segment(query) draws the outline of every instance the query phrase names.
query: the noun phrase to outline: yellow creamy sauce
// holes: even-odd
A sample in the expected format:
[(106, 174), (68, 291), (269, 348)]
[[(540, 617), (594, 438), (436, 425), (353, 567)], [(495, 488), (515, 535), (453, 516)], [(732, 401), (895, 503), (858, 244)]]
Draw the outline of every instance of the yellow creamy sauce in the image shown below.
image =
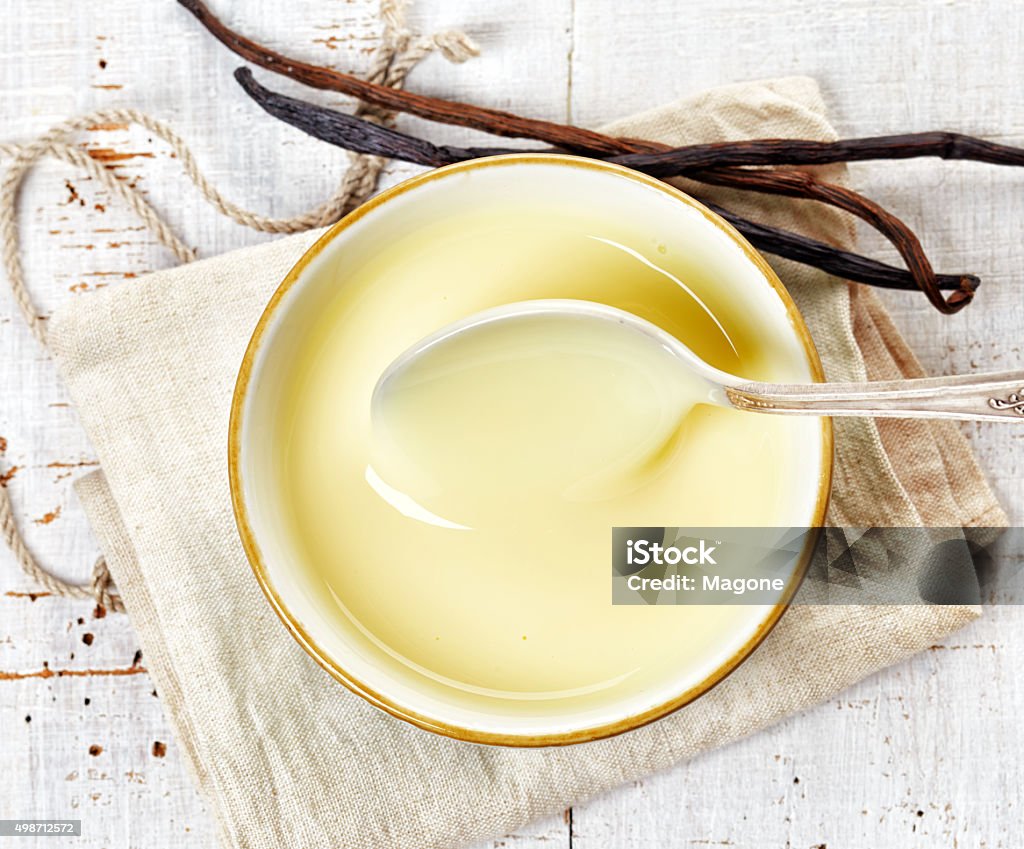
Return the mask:
[(807, 452), (806, 431), (791, 420), (694, 404), (662, 359), (560, 327), (532, 325), (527, 334), (471, 338), (451, 361), (433, 363), (390, 402), (387, 431), (371, 427), (371, 395), (379, 375), (403, 350), (438, 328), (484, 309), (527, 299), (570, 298), (598, 301), (635, 313), (671, 332), (712, 365), (749, 378), (779, 380), (790, 377), (754, 331), (756, 321), (729, 291), (729, 281), (707, 279), (671, 246), (671, 233), (651, 235), (630, 222), (531, 209), (527, 215), (497, 208), (442, 221), (399, 237), (366, 262), (332, 265), (336, 295), (318, 314), (287, 365), (287, 390), (272, 423), (282, 504), (310, 593), (317, 595), (338, 623), (422, 686), (531, 711), (553, 698), (592, 702), (614, 696), (619, 688), (655, 687), (676, 671), (707, 662), (737, 630), (751, 632), (749, 606), (645, 607), (611, 605), (611, 529), (615, 526), (803, 525), (809, 517), (795, 514), (792, 469)]

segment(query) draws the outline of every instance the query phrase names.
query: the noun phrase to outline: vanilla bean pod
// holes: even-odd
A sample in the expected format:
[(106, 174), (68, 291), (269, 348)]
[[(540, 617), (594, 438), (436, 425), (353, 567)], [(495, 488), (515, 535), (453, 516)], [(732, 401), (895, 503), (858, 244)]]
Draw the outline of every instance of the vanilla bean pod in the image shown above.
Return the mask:
[(662, 149), (661, 145), (638, 141), (625, 147), (620, 141), (596, 132), (536, 119), (531, 119), (498, 110), (426, 96), (369, 82), (358, 77), (308, 63), (286, 56), (257, 43), (232, 30), (217, 18), (201, 0), (178, 0), (211, 34), (243, 59), (314, 88), (336, 91), (388, 110), (410, 114), (433, 121), (478, 129), (499, 136), (530, 138), (593, 155), (607, 155), (631, 151), (650, 152)]
[[(508, 148), (461, 147), (435, 144), (353, 116), (273, 92), (257, 83), (249, 69), (241, 68), (235, 71), (236, 78), (248, 94), (268, 113), (319, 139), (355, 152), (382, 156), (434, 167), (489, 155), (516, 152)], [(708, 204), (713, 210), (731, 223), (760, 250), (822, 269), (828, 273), (858, 282), (894, 289), (916, 290), (920, 287), (909, 272), (792, 232), (749, 221), (723, 208)], [(980, 281), (968, 275), (938, 275), (933, 278), (942, 290), (973, 291)]]
[(713, 168), (688, 172), (688, 176), (708, 184), (818, 201), (843, 210), (856, 216), (882, 234), (899, 252), (917, 285), (936, 309), (945, 314), (955, 313), (971, 302), (977, 287), (973, 277), (964, 276), (960, 286), (947, 297), (942, 294), (934, 271), (917, 236), (904, 222), (871, 200), (850, 189), (818, 180), (812, 173), (798, 170), (727, 168)]
[(676, 148), (646, 140), (616, 138), (578, 127), (523, 117), (516, 114), (395, 89), (291, 58), (257, 43), (225, 26), (201, 0), (179, 0), (215, 38), (247, 61), (312, 87), (337, 91), (381, 107), (434, 121), (477, 129), (494, 135), (528, 138), (555, 145), (569, 151), (603, 156), (654, 176), (672, 176), (689, 169), (718, 166), (812, 165), (883, 159), (894, 160), (924, 157), (976, 161), (1009, 166), (1024, 166), (1024, 149), (950, 132), (928, 132), (831, 141), (780, 139), (767, 139), (695, 144)]
[(465, 147), (437, 145), (353, 115), (313, 104), (272, 91), (257, 82), (248, 68), (237, 68), (233, 75), (246, 92), (268, 113), (321, 140), (341, 146), (353, 152), (380, 156), (435, 167), (485, 156), (509, 152), (509, 148)]
[(617, 162), (658, 177), (671, 176), (690, 169), (722, 166), (818, 165), (846, 162), (877, 160), (900, 160), (924, 157), (935, 157), (947, 160), (966, 160), (1006, 166), (1024, 166), (1024, 149), (950, 132), (927, 132), (829, 141), (782, 139), (768, 139), (691, 145), (650, 153), (634, 153), (613, 157), (610, 161)]
[[(763, 252), (814, 267), (840, 278), (881, 288), (919, 292), (919, 288), (909, 271), (793, 232), (748, 220), (703, 199), (703, 204), (735, 227), (754, 247)], [(935, 280), (939, 289), (944, 291), (968, 289), (973, 292), (980, 284), (980, 278), (969, 274), (935, 274)]]
[[(908, 275), (936, 308), (945, 313), (956, 312), (970, 301), (979, 282), (973, 275), (935, 275), (916, 235), (903, 221), (857, 193), (788, 171), (773, 171), (753, 177), (743, 175), (744, 166), (813, 165), (874, 159), (903, 159), (926, 156), (1017, 166), (1024, 164), (1024, 150), (956, 133), (938, 132), (894, 135), (826, 142), (810, 140), (770, 139), (690, 145), (673, 149), (657, 142), (611, 137), (597, 132), (377, 85), (353, 76), (293, 59), (236, 33), (215, 17), (201, 0), (179, 0), (216, 39), (247, 60), (310, 86), (342, 92), (372, 104), (438, 121), (482, 130), (497, 135), (531, 138), (567, 151), (614, 161), (659, 177), (686, 176), (697, 181), (824, 202), (851, 212), (877, 229), (897, 247), (908, 266), (908, 273), (882, 265), (891, 272), (865, 280), (877, 266), (865, 257), (848, 269), (848, 259), (858, 255), (829, 250), (830, 246), (780, 231), (778, 237), (728, 212), (728, 217), (760, 247), (856, 280), (884, 286), (903, 286)], [(443, 146), (419, 151), (420, 158), (438, 160), (436, 164), (500, 151), (496, 148), (463, 148)], [(329, 124), (318, 132), (312, 122), (306, 130), (335, 143), (346, 144), (330, 137), (334, 130)], [(386, 140), (374, 136), (365, 143), (369, 147)], [(940, 291), (954, 290), (947, 300)], [(349, 129), (350, 143), (356, 137)]]

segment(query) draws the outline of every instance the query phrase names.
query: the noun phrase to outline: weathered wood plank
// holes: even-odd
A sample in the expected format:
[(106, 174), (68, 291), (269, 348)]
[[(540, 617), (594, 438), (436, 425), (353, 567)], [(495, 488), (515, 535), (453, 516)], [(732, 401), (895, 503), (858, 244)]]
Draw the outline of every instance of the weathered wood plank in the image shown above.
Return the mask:
[[(639, 4), (576, 0), (478, 3), (419, 0), (410, 13), (422, 29), (463, 26), (480, 42), (485, 55), (458, 69), (433, 56), (413, 76), (416, 88), (543, 117), (593, 124), (722, 82), (790, 73), (817, 75), (843, 132), (869, 133), (940, 126), (1024, 141), (1024, 94), (1019, 90), (1023, 22), (1014, 3), (854, 2), (827, 7), (809, 0), (736, 0), (700, 5), (654, 0)], [(901, 668), (882, 673), (826, 704), (755, 737), (574, 809), (571, 841), (577, 846), (952, 845), (1019, 845), (1024, 842), (1016, 802), (1022, 734), (1014, 720), (1024, 701), (1019, 681), (1021, 612), (1004, 608)], [(43, 669), (130, 671), (138, 647), (126, 618), (92, 619), (89, 605), (12, 595), (33, 589), (3, 552), (0, 571), (0, 815), (79, 816), (86, 822), (81, 846), (209, 847), (215, 838), (145, 674), (40, 676)], [(0, 103), (5, 139), (29, 137), (71, 114), (103, 106), (136, 105), (168, 120), (189, 140), (213, 180), (233, 199), (266, 213), (292, 214), (327, 196), (339, 177), (345, 156), (262, 117), (230, 80), (237, 60), (205, 37), (176, 5), (110, 0), (102, 11), (66, 0), (13, 0), (0, 33)], [(911, 295), (889, 297), (896, 318), (930, 370), (941, 372), (1020, 365), (1024, 302), (1020, 296), (1019, 175), (980, 166), (903, 163), (857, 167), (856, 183), (918, 225), (943, 270), (974, 269), (986, 278), (978, 303), (953, 320), (932, 313)], [(93, 457), (51, 366), (20, 323), (9, 298), (0, 294), (0, 435), (16, 471), (10, 482), (30, 543), (46, 564), (84, 580), (96, 552), (69, 483)], [(60, 300), (170, 264), (172, 259), (105, 191), (52, 162), (33, 176), (22, 199), (27, 270), (44, 315)], [(274, 4), (214, 2), (236, 26), (279, 47), (343, 69), (360, 69), (379, 31), (373, 1), (292, 3), (284, 16)], [(114, 126), (85, 134), (91, 150), (140, 188), (207, 255), (264, 239), (216, 216), (181, 180), (177, 162), (142, 132)], [(990, 424), (967, 429), (1016, 523), (1024, 517), (1024, 437)], [(558, 817), (487, 845), (521, 847), (569, 845), (569, 826)], [(440, 140), (468, 138), (457, 130), (402, 120)], [(318, 92), (319, 102), (342, 103), (342, 98)], [(155, 741), (168, 744), (163, 758), (153, 754)], [(400, 166), (388, 180), (411, 173)]]
[[(1020, 665), (1024, 649), (1016, 638), (1024, 618), (1020, 608), (988, 609), (985, 619), (904, 666), (878, 674), (824, 705), (742, 742), (574, 810), (575, 846), (678, 847), (1018, 845), (1024, 841), (1024, 828), (1010, 801), (1024, 778), (1018, 759), (1024, 737), (1016, 720), (1023, 689), (1008, 671)], [(854, 2), (826, 5), (805, 0), (766, 3), (749, 0), (687, 5), (655, 0), (626, 15), (613, 2), (578, 3), (574, 33), (572, 108), (577, 120), (593, 124), (666, 98), (686, 95), (717, 83), (800, 73), (818, 77), (841, 133), (865, 135), (903, 130), (958, 129), (1018, 143), (1024, 142), (1024, 95), (1016, 84), (1024, 64), (1018, 49), (1023, 26), (1014, 3)], [(959, 316), (943, 317), (912, 295), (887, 296), (895, 319), (928, 369), (940, 373), (1024, 366), (1020, 343), (1024, 309), (1020, 277), (1023, 173), (976, 165), (924, 162), (859, 165), (853, 171), (857, 186), (916, 225), (940, 269), (978, 271), (985, 281), (976, 303)], [(1024, 435), (1011, 428), (964, 426), (1015, 524), (1024, 520)], [(864, 248), (896, 262), (874, 234), (865, 234)]]
[[(35, 589), (3, 551), (0, 562), (0, 816), (69, 816), (83, 819), (82, 847), (210, 847), (215, 841), (213, 826), (190, 782), (126, 617), (93, 618), (90, 604), (27, 595)], [(266, 214), (289, 215), (310, 207), (334, 191), (347, 157), (267, 118), (245, 98), (229, 75), (239, 62), (197, 28), (191, 17), (173, 3), (145, 4), (112, 0), (101, 13), (66, 0), (14, 1), (0, 30), (0, 104), (5, 140), (27, 139), (75, 113), (112, 106), (136, 106), (168, 121), (190, 142), (208, 175), (230, 198)], [(27, 539), (42, 560), (64, 576), (85, 580), (97, 552), (70, 485), (95, 460), (51, 365), (22, 326), (10, 298), (0, 295), (0, 445), (14, 471), (8, 479)], [(29, 180), (22, 199), (23, 245), (31, 288), (44, 316), (59, 302), (173, 263), (173, 258), (106, 191), (62, 164), (47, 162)], [(433, 56), (414, 74), (418, 88), (456, 93), (468, 99), (562, 117), (565, 104), (569, 1), (526, 12), (506, 0), (488, 8), (466, 1), (414, 9), (413, 25), (427, 29), (466, 26), (486, 51), (474, 65), (456, 68)], [(81, 137), (94, 156), (138, 188), (204, 256), (267, 239), (217, 216), (184, 181), (177, 161), (143, 131), (108, 123)], [(302, 0), (283, 15), (273, 4), (214, 2), (240, 29), (296, 54), (346, 70), (363, 69), (381, 31), (374, 1), (318, 3)], [(568, 845), (568, 825), (559, 817), (486, 845), (522, 848)], [(401, 165), (390, 170), (386, 184), (407, 177), (414, 169)], [(344, 104), (341, 97), (313, 92), (322, 103)], [(529, 54), (511, 49), (516, 44), (532, 44)]]

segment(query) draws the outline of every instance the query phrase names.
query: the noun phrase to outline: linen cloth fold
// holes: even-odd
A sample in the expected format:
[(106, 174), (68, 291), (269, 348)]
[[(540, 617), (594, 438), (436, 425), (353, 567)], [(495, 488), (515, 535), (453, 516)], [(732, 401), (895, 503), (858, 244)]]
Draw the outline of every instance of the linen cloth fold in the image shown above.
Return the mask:
[[(753, 732), (933, 643), (978, 615), (968, 607), (805, 606), (792, 608), (752, 657), (714, 690), (668, 718), (613, 739), (556, 749), (514, 750), (465, 744), (420, 731), (374, 709), (323, 672), (288, 635), (263, 598), (238, 541), (230, 506), (226, 459), (228, 413), (235, 376), (251, 331), (276, 285), (319, 233), (302, 234), (151, 275), (68, 302), (50, 321), (49, 341), (103, 469), (80, 480), (76, 487), (125, 602), (174, 730), (228, 847), (451, 847), (509, 832), (529, 820)], [(950, 423), (836, 420), (836, 463), (829, 521), (840, 526), (996, 526), (1007, 522), (958, 428)], [(754, 137), (834, 138), (816, 83), (804, 77), (723, 87), (616, 123), (607, 131), (677, 144)], [(806, 318), (830, 379), (846, 381), (920, 375), (919, 367), (873, 293), (796, 264), (771, 260)], [(703, 194), (767, 223), (797, 229), (838, 246), (853, 247), (853, 226), (843, 214), (804, 202), (701, 189)], [(819, 169), (833, 181), (845, 178), (842, 165)]]

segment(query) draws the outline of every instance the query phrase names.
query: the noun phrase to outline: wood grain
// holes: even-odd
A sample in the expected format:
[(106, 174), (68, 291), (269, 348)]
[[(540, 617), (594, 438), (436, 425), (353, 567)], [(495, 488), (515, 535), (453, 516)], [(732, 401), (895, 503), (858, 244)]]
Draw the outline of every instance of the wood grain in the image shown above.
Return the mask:
[[(1023, 19), (1013, 0), (978, 5), (924, 0), (882, 4), (860, 0), (829, 6), (807, 0), (725, 0), (712, 4), (594, 0), (417, 1), (410, 16), (422, 30), (463, 27), (482, 45), (483, 56), (457, 69), (431, 57), (411, 78), (417, 90), (588, 126), (720, 83), (800, 72), (819, 77), (841, 133), (863, 135), (904, 130), (950, 129), (1020, 144), (1024, 140)], [(1024, 839), (1018, 796), (1024, 781), (1024, 732), (1016, 718), (1023, 709), (1024, 610), (1000, 608), (932, 650), (760, 735), (614, 792), (488, 847), (846, 847), (1021, 846)], [(126, 617), (94, 619), (89, 605), (27, 595), (33, 590), (4, 551), (0, 566), (0, 816), (81, 817), (81, 847), (209, 848), (216, 834), (191, 784), (146, 673), (96, 674), (145, 667)], [(238, 62), (204, 35), (176, 4), (107, 0), (100, 6), (61, 0), (10, 0), (0, 34), (0, 110), (6, 139), (26, 139), (69, 115), (104, 106), (139, 106), (169, 121), (191, 142), (208, 173), (233, 199), (270, 214), (294, 213), (326, 197), (340, 176), (345, 156), (259, 114), (229, 76)], [(922, 309), (919, 296), (885, 295), (895, 318), (930, 371), (938, 373), (1024, 366), (1020, 340), (1024, 321), (1021, 175), (966, 162), (856, 165), (856, 187), (915, 223), (938, 267), (978, 271), (986, 281), (974, 306), (953, 318)], [(7, 297), (0, 294), (0, 437), (15, 471), (10, 481), (29, 543), (60, 574), (84, 579), (97, 552), (69, 485), (94, 460), (65, 393)], [(27, 273), (44, 313), (59, 302), (170, 264), (171, 258), (106, 193), (51, 162), (31, 178), (22, 201)], [(280, 49), (351, 72), (363, 68), (380, 30), (373, 0), (292, 3), (284, 16), (275, 3), (217, 0), (212, 6), (233, 25)], [(143, 134), (112, 125), (84, 134), (83, 141), (124, 179), (135, 182), (205, 256), (265, 239), (216, 217), (181, 180), (175, 160)], [(1024, 520), (1024, 434), (992, 424), (965, 428), (1015, 524)], [(432, 140), (462, 144), (487, 143), (481, 134), (430, 127)], [(886, 248), (866, 234), (864, 250), (884, 256)], [(321, 92), (317, 102), (339, 106), (345, 98)], [(386, 178), (393, 183), (414, 169), (396, 166)], [(405, 118), (400, 126), (424, 133), (424, 124)]]

